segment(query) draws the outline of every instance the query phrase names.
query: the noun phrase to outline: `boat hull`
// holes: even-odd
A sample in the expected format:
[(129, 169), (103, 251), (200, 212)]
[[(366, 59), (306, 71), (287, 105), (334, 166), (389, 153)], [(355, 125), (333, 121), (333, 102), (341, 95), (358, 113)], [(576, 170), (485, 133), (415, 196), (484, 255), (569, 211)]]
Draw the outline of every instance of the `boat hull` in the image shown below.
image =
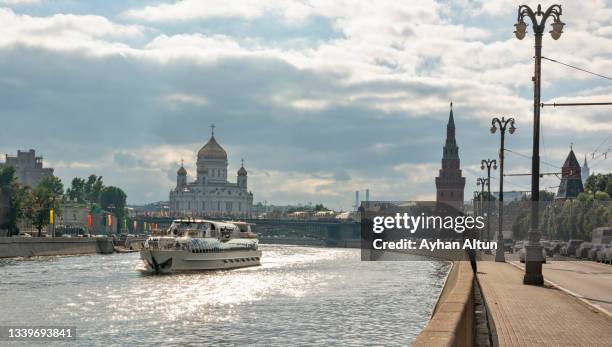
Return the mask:
[(261, 250), (235, 250), (219, 252), (201, 253), (197, 253), (180, 250), (167, 250), (141, 249), (140, 255), (145, 267), (144, 271), (154, 273), (168, 273), (186, 271), (205, 271), (240, 268), (260, 265), (261, 254)]

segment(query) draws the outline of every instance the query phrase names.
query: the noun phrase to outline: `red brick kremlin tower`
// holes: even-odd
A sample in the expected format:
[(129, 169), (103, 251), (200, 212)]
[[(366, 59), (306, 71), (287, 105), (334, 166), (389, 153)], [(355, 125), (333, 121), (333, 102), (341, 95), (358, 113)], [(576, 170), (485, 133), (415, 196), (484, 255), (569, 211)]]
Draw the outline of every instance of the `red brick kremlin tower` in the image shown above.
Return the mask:
[(561, 170), (562, 172), (562, 178), (555, 199), (569, 199), (576, 198), (578, 194), (584, 191), (581, 174), (582, 169), (573, 151), (573, 146), (572, 146), (567, 158), (564, 163)]
[(436, 203), (443, 203), (451, 206), (463, 212), (464, 202), (464, 195), (465, 179), (460, 168), (460, 161), (458, 153), (458, 147), (456, 143), (455, 132), (455, 127), (452, 106), (452, 101), (450, 107), (450, 113), (447, 128), (446, 141), (443, 148), (442, 167), (439, 171), (439, 176), (435, 180), (437, 193), (436, 198)]

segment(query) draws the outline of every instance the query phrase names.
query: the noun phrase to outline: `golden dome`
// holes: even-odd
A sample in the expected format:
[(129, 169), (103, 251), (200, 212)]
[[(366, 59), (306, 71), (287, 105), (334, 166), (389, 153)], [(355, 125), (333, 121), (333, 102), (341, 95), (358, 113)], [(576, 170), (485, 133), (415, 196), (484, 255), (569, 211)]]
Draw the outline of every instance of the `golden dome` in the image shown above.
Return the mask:
[(182, 176), (186, 176), (187, 174), (187, 172), (185, 168), (181, 165), (182, 166), (178, 169), (177, 174), (178, 175)]
[(225, 150), (219, 145), (212, 135), (210, 139), (198, 152), (198, 159), (216, 159), (227, 160), (227, 154)]
[(240, 176), (247, 176), (247, 172), (245, 168), (242, 166), (238, 171), (237, 175)]

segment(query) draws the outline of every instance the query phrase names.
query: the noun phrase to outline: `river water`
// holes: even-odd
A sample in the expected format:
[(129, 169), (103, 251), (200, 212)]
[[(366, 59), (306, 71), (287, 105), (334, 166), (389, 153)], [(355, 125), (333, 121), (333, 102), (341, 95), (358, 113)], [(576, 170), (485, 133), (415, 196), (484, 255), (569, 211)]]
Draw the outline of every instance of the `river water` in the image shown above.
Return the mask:
[(67, 325), (76, 327), (77, 345), (260, 345), (264, 346), (311, 345), (408, 345), (427, 323), (449, 268), (447, 263), (432, 261), (361, 262), (359, 249), (320, 248), (273, 245), (262, 245), (262, 266), (228, 271), (166, 275), (144, 275), (136, 270), (140, 263), (138, 253), (0, 260), (0, 325)]

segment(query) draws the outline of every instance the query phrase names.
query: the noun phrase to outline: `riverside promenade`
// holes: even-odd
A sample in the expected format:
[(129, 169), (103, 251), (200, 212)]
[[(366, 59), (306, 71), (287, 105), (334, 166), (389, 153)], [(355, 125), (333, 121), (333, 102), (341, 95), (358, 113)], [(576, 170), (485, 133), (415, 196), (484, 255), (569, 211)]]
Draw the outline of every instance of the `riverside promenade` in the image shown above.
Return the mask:
[(587, 305), (576, 298), (548, 283), (542, 287), (522, 285), (523, 271), (511, 263), (498, 263), (491, 261), (480, 261), (478, 265), (478, 272), (477, 276), (486, 305), (489, 312), (489, 323), (495, 345), (504, 346), (612, 346), (612, 318), (607, 314)]

